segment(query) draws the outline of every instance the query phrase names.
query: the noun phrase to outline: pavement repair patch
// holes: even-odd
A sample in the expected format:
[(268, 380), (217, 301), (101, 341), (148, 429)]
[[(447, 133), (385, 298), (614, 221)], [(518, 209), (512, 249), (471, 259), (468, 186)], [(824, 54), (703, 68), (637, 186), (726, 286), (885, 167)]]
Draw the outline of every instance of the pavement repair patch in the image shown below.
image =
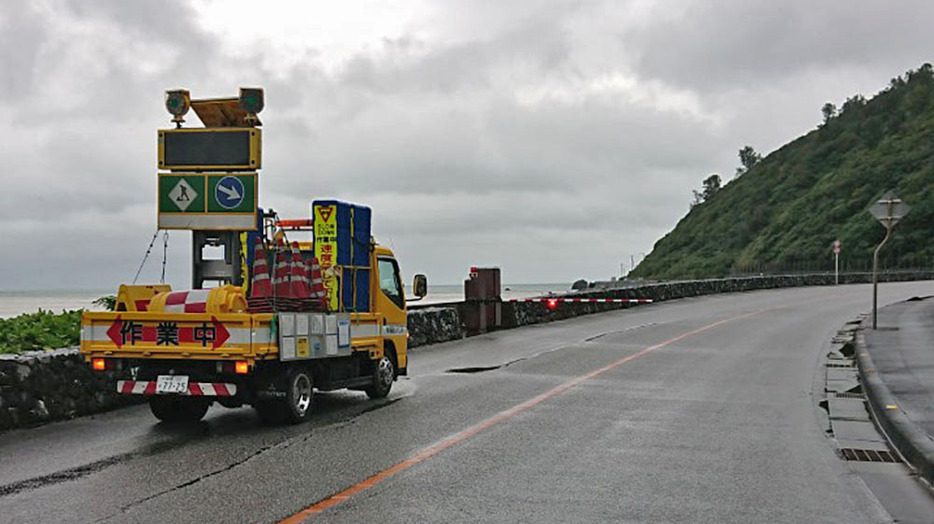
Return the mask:
[(837, 398), (833, 397), (828, 399), (828, 409), (831, 420), (846, 420), (870, 422), (869, 413), (863, 400), (844, 398)]
[(888, 446), (873, 424), (867, 421), (832, 420), (831, 425), (835, 436), (841, 448), (846, 448), (869, 449), (881, 451), (888, 451)]
[(828, 382), (845, 380), (846, 381), (858, 380), (858, 373), (856, 367), (827, 367), (827, 378)]
[(831, 392), (842, 393), (857, 390), (860, 386), (859, 382), (855, 379), (849, 380), (827, 380), (826, 390)]

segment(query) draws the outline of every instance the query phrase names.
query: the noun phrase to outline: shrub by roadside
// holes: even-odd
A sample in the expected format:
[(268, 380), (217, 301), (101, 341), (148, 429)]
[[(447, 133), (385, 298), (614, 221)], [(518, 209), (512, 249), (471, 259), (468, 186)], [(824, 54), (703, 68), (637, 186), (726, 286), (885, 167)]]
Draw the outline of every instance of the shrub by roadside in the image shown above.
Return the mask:
[(53, 349), (78, 345), (80, 336), (80, 323), (82, 310), (63, 311), (59, 313), (40, 309), (37, 313), (26, 313), (9, 319), (0, 319), (0, 353), (19, 353), (27, 351)]

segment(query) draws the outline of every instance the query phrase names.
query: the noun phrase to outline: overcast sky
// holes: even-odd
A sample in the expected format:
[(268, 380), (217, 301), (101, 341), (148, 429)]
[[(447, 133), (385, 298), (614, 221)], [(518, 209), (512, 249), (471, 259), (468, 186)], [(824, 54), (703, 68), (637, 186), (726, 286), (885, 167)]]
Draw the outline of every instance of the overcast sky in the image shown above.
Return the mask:
[[(764, 155), (817, 126), (822, 104), (879, 92), (891, 78), (931, 60), (934, 2), (920, 1), (555, 1), (314, 2), (177, 0), (165, 2), (0, 0), (0, 240), (0, 289), (110, 289), (131, 281), (156, 229), (156, 129), (171, 126), (162, 101), (165, 88), (188, 88), (194, 98), (235, 96), (240, 85), (265, 87), (263, 168), (260, 177), (260, 203), (289, 217), (308, 216), (311, 199), (335, 197), (372, 206), (376, 238), (396, 251), (407, 279), (421, 271), (435, 284), (461, 283), (471, 265), (498, 265), (507, 283), (570, 282), (578, 278), (609, 279), (634, 255), (638, 259), (687, 212), (692, 192), (710, 172), (730, 179), (738, 163), (737, 151), (747, 143)], [(177, 288), (189, 287), (190, 232), (174, 231), (169, 236), (167, 281)], [(140, 281), (158, 281), (162, 255), (160, 242)], [(187, 124), (201, 125), (192, 112)]]

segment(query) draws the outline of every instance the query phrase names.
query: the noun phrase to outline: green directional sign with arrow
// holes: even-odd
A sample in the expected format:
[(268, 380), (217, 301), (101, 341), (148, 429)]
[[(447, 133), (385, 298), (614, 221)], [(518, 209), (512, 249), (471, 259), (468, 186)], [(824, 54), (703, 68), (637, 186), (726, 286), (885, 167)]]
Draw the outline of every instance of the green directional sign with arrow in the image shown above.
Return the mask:
[(257, 199), (257, 173), (184, 173), (158, 174), (158, 221), (160, 229), (221, 230), (252, 230), (256, 228)]
[(238, 174), (234, 175), (207, 175), (208, 212), (221, 213), (256, 213), (256, 193), (255, 189), (256, 179), (256, 174)]

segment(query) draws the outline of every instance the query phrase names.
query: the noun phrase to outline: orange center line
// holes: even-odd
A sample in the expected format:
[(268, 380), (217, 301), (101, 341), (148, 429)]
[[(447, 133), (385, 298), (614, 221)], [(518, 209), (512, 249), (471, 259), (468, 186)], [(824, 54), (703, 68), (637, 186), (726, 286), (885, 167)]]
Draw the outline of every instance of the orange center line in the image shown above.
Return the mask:
[(647, 354), (726, 323), (751, 317), (776, 308), (755, 311), (738, 316), (720, 320), (646, 348), (588, 373), (572, 379), (548, 391), (490, 417), (418, 452), (412, 456), (308, 507), (278, 522), (278, 524), (299, 524), (309, 517), (342, 503), (352, 496), (377, 485), (393, 476), (425, 461), (438, 453), (458, 444), (477, 434), (541, 403), (573, 388), (580, 384)]

